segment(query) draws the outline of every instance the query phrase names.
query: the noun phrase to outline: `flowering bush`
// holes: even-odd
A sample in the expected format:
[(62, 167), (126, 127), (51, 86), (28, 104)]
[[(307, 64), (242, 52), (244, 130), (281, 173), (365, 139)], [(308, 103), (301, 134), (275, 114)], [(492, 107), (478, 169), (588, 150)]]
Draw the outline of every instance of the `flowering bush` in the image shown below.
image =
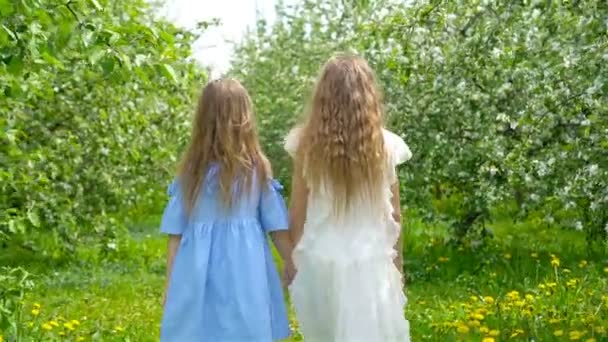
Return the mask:
[[(48, 255), (66, 254), (85, 236), (95, 236), (95, 242), (107, 249), (113, 248), (121, 222), (111, 220), (112, 213), (129, 211), (136, 206), (154, 206), (164, 193), (164, 183), (168, 182), (177, 150), (187, 136), (193, 86), (198, 88), (205, 77), (188, 57), (191, 49), (190, 44), (195, 36), (153, 16), (150, 6), (143, 0), (115, 1), (58, 1), (42, 0), (29, 3), (22, 1), (1, 1), (0, 60), (0, 201), (0, 244), (21, 245)], [(51, 236), (40, 244), (40, 236)]]
[[(565, 2), (525, 1), (519, 3), (470, 0), (453, 2), (421, 1), (393, 12), (381, 21), (364, 24), (364, 52), (376, 66), (384, 82), (390, 109), (399, 114), (393, 118), (393, 124), (406, 134), (417, 154), (408, 177), (408, 195), (415, 199), (418, 206), (434, 197), (456, 193), (461, 210), (449, 217), (457, 233), (464, 234), (472, 227), (484, 228), (490, 214), (488, 208), (499, 205), (507, 209), (512, 202), (518, 215), (523, 216), (533, 213), (541, 217), (546, 224), (563, 226), (586, 231), (591, 240), (605, 240), (608, 236), (608, 189), (608, 159), (605, 154), (608, 144), (608, 106), (608, 43), (605, 38), (607, 5), (602, 1)], [(418, 191), (423, 186), (428, 192)]]
[[(604, 1), (567, 2), (536, 1), (502, 2), (481, 0), (451, 1), (422, 0), (399, 5), (392, 1), (337, 2), (325, 0), (306, 0), (291, 8), (281, 8), (275, 25), (269, 28), (264, 22), (237, 48), (232, 73), (243, 80), (254, 96), (257, 112), (261, 115), (262, 138), (281, 176), (288, 170), (281, 144), (285, 131), (293, 125), (320, 66), (331, 54), (341, 50), (354, 50), (366, 57), (376, 70), (386, 96), (389, 126), (405, 137), (415, 156), (403, 169), (405, 202), (428, 218), (440, 218), (451, 223), (455, 236), (461, 239), (469, 233), (491, 234), (484, 229), (491, 218), (490, 209), (498, 207), (509, 210), (512, 217), (538, 217), (542, 224), (584, 230), (592, 241), (605, 241), (608, 236), (608, 193), (608, 159), (605, 154), (608, 144), (608, 62), (608, 47), (605, 35), (608, 6)], [(448, 213), (436, 210), (437, 199), (452, 201), (455, 209)]]

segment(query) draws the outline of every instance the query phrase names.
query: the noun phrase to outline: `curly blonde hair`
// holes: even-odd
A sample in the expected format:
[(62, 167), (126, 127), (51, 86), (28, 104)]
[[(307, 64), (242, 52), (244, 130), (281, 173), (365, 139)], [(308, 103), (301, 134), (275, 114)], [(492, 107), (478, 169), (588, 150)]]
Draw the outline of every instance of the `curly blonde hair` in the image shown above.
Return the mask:
[(296, 168), (300, 169), (305, 180), (313, 192), (325, 187), (332, 191), (335, 211), (339, 214), (349, 207), (354, 196), (379, 196), (387, 164), (387, 157), (383, 135), (383, 109), (381, 96), (373, 70), (362, 57), (344, 54), (339, 54), (326, 62), (317, 81), (307, 112), (307, 122), (302, 126), (300, 141), (295, 160)]
[(220, 79), (208, 83), (202, 91), (194, 118), (190, 143), (183, 156), (178, 174), (183, 191), (185, 204), (187, 211), (191, 212), (195, 205), (206, 173), (212, 163), (217, 163), (219, 167), (219, 176), (220, 194), (225, 204), (230, 207), (236, 198), (244, 191), (250, 191), (255, 171), (258, 182), (265, 182), (271, 175), (270, 165), (260, 146), (258, 138), (251, 100), (247, 91), (237, 80), (229, 79)]

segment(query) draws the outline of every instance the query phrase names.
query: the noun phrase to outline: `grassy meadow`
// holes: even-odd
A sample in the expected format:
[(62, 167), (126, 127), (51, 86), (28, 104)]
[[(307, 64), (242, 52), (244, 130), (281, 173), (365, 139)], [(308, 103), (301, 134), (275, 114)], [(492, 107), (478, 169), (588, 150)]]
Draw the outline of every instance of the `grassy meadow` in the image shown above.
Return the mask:
[[(505, 218), (491, 225), (495, 237), (485, 243), (473, 242), (458, 247), (447, 242), (447, 232), (442, 226), (429, 226), (414, 220), (406, 223), (405, 242), (408, 305), (406, 314), (410, 322), (412, 341), (608, 341), (608, 262), (605, 250), (588, 249), (583, 233), (574, 231), (548, 230), (533, 223), (515, 224)], [(32, 273), (35, 287), (25, 295), (21, 334), (24, 341), (157, 341), (161, 311), (160, 301), (163, 287), (165, 240), (157, 231), (158, 217), (151, 217), (130, 229), (131, 238), (121, 243), (111, 255), (100, 258), (96, 252), (85, 246), (80, 246), (78, 262), (49, 261), (20, 250), (14, 250), (2, 257), (2, 263), (23, 267)], [(297, 322), (293, 319), (294, 336), (291, 341), (303, 340), (297, 332)]]

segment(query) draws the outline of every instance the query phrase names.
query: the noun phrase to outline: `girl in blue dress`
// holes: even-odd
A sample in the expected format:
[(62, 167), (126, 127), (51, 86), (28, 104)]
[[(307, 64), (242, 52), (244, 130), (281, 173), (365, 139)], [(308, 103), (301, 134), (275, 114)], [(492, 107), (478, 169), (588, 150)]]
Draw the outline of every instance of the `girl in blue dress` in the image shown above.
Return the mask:
[(251, 101), (246, 89), (236, 80), (223, 79), (210, 82), (203, 90), (194, 119), (192, 137), (184, 156), (176, 179), (169, 187), (170, 199), (162, 218), (161, 232), (169, 234), (167, 260), (167, 282), (164, 301), (164, 311), (161, 326), (161, 342), (267, 342), (287, 338), (290, 334), (281, 280), (276, 269), (266, 235), (269, 234), (284, 262), (284, 281), (289, 283), (295, 272), (290, 256), (292, 247), (287, 231), (288, 225), (286, 208), (279, 183), (272, 179), (270, 165), (260, 147), (255, 126)]

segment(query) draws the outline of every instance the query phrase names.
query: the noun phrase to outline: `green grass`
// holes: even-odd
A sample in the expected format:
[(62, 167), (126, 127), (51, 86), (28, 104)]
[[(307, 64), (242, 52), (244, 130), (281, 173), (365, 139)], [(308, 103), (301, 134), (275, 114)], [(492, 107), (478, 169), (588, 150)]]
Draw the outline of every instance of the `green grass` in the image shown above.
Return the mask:
[[(444, 242), (447, 236), (446, 229), (440, 226), (428, 226), (416, 221), (407, 223), (405, 237), (408, 307), (406, 313), (410, 322), (413, 341), (479, 341), (496, 333), (495, 340), (556, 341), (575, 339), (581, 334), (581, 340), (608, 341), (608, 336), (605, 331), (608, 326), (608, 257), (605, 248), (588, 249), (582, 233), (547, 229), (531, 224), (515, 224), (504, 220), (491, 226), (495, 235), (494, 239), (475, 247), (475, 243), (459, 247)], [(32, 340), (77, 341), (79, 336), (85, 340), (114, 341), (157, 341), (161, 311), (160, 300), (164, 282), (164, 258), (165, 240), (157, 232), (157, 218), (153, 217), (131, 229), (131, 238), (123, 242), (111, 256), (101, 260), (90, 247), (79, 247), (79, 261), (49, 263), (46, 259), (33, 257), (21, 251), (6, 252), (0, 259), (7, 263), (23, 266), (35, 275), (36, 288), (26, 296), (24, 320)], [(36, 303), (41, 304), (40, 313), (35, 317), (31, 312)], [(550, 263), (557, 258), (561, 264), (556, 268)], [(525, 294), (531, 295), (534, 300), (525, 300)], [(482, 300), (492, 296), (492, 303)], [(551, 288), (540, 289), (548, 283)], [(511, 291), (518, 291), (517, 299)], [(76, 319), (80, 325), (71, 324)], [(67, 336), (58, 336), (63, 331)], [(484, 317), (475, 316), (481, 312)]]

